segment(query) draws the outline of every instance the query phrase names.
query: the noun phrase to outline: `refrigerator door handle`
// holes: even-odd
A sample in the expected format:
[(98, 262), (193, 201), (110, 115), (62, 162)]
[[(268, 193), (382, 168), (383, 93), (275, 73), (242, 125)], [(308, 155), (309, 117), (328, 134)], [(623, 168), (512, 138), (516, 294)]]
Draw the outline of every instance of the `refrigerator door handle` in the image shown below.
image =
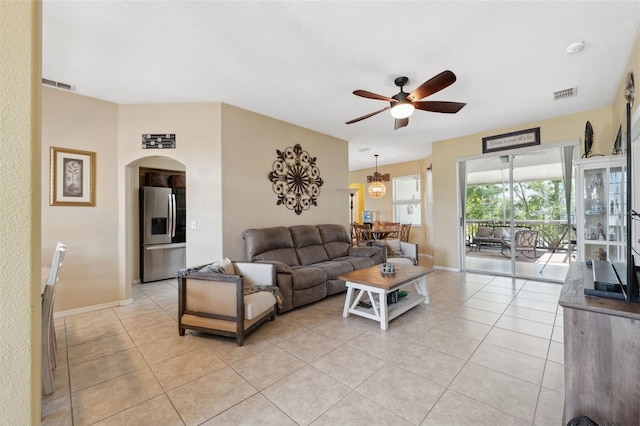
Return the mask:
[(186, 243), (170, 243), (166, 244), (156, 244), (144, 246), (144, 249), (148, 251), (160, 250), (175, 249), (184, 248), (186, 247)]
[(168, 228), (167, 233), (168, 231), (169, 236), (172, 236), (173, 230), (173, 211), (172, 198), (172, 194), (169, 194), (168, 199), (168, 206), (167, 204), (168, 210)]
[(175, 237), (176, 229), (177, 212), (176, 211), (176, 201), (175, 194), (171, 194), (171, 208), (172, 206), (171, 215), (171, 229), (172, 227), (171, 236), (172, 238)]

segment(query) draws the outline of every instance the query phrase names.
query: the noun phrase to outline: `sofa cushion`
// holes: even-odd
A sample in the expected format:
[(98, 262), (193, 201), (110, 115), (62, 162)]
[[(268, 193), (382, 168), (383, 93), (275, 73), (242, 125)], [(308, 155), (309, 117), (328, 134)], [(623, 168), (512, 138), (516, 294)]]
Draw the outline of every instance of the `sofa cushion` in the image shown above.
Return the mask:
[(306, 266), (300, 266), (292, 268), (291, 276), (293, 289), (295, 290), (306, 289), (326, 283), (327, 277), (326, 272), (319, 268)]
[(488, 238), (492, 236), (493, 228), (491, 227), (483, 227), (481, 226), (480, 228), (479, 226), (475, 237)]
[(326, 274), (328, 279), (331, 280), (337, 279), (338, 276), (345, 273), (352, 272), (354, 269), (353, 265), (349, 262), (345, 260), (344, 261), (332, 260), (332, 261), (321, 263), (313, 266), (323, 270)]
[(376, 258), (372, 257), (361, 257), (349, 256), (345, 257), (333, 259), (334, 261), (338, 261), (343, 260), (348, 262), (352, 265), (354, 270), (362, 269), (367, 267), (372, 266), (380, 262), (376, 262)]
[(348, 256), (349, 248), (352, 244), (348, 231), (342, 225), (328, 224), (317, 225), (325, 249), (329, 258), (332, 259), (339, 257)]
[(298, 266), (299, 263), (290, 231), (287, 227), (271, 227), (273, 228), (251, 229), (245, 230), (243, 235), (247, 260), (252, 261), (279, 261), (291, 266)]
[(318, 228), (314, 226), (303, 225), (289, 227), (298, 258), (299, 262), (301, 266), (309, 265), (324, 262), (329, 259), (325, 250), (322, 244), (322, 240)]

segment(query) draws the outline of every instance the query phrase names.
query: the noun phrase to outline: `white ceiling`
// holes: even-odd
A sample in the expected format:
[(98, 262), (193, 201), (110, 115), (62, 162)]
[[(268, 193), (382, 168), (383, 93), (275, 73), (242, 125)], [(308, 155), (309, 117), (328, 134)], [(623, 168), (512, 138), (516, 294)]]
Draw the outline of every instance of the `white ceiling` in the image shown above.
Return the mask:
[[(352, 1), (71, 1), (43, 0), (43, 78), (74, 84), (76, 93), (121, 104), (150, 103), (223, 102), (349, 141), (349, 170), (374, 167), (374, 154), (379, 154), (379, 166), (430, 156), (431, 142), (612, 105), (640, 24), (640, 1), (382, 1), (374, 2)], [(397, 76), (408, 76), (407, 92), (447, 68), (459, 78), (453, 85), (426, 99), (468, 103), (457, 115), (415, 111), (408, 126), (395, 131), (388, 111), (349, 126), (344, 122), (388, 106), (387, 102), (357, 97), (351, 93), (358, 88), (390, 97), (399, 91), (393, 82)], [(577, 97), (554, 102), (552, 92), (577, 86)], [(572, 56), (565, 53), (566, 45), (584, 40), (585, 50)]]

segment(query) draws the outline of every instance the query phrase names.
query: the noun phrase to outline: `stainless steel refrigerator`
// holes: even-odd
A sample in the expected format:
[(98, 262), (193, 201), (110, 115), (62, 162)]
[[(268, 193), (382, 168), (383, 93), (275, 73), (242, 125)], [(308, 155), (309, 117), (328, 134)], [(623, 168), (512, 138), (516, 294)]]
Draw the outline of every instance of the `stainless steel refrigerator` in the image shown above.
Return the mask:
[(140, 189), (140, 233), (141, 249), (140, 260), (141, 282), (148, 282), (171, 278), (175, 278), (178, 270), (185, 267), (186, 249), (186, 204), (185, 189), (175, 189), (164, 187), (155, 187), (145, 186)]

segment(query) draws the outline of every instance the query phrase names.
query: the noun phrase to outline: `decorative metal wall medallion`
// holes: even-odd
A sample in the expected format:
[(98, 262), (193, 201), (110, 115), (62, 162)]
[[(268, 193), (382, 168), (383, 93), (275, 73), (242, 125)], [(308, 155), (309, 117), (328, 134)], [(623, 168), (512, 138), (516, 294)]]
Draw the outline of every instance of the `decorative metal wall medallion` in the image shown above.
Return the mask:
[(317, 199), (320, 193), (320, 188), (324, 183), (316, 163), (316, 157), (311, 157), (308, 152), (303, 150), (297, 143), (295, 146), (286, 148), (283, 152), (276, 150), (277, 158), (273, 165), (273, 169), (268, 176), (274, 192), (278, 198), (277, 205), (283, 204), (289, 209), (300, 215), (303, 210), (308, 210), (312, 205), (317, 207)]

